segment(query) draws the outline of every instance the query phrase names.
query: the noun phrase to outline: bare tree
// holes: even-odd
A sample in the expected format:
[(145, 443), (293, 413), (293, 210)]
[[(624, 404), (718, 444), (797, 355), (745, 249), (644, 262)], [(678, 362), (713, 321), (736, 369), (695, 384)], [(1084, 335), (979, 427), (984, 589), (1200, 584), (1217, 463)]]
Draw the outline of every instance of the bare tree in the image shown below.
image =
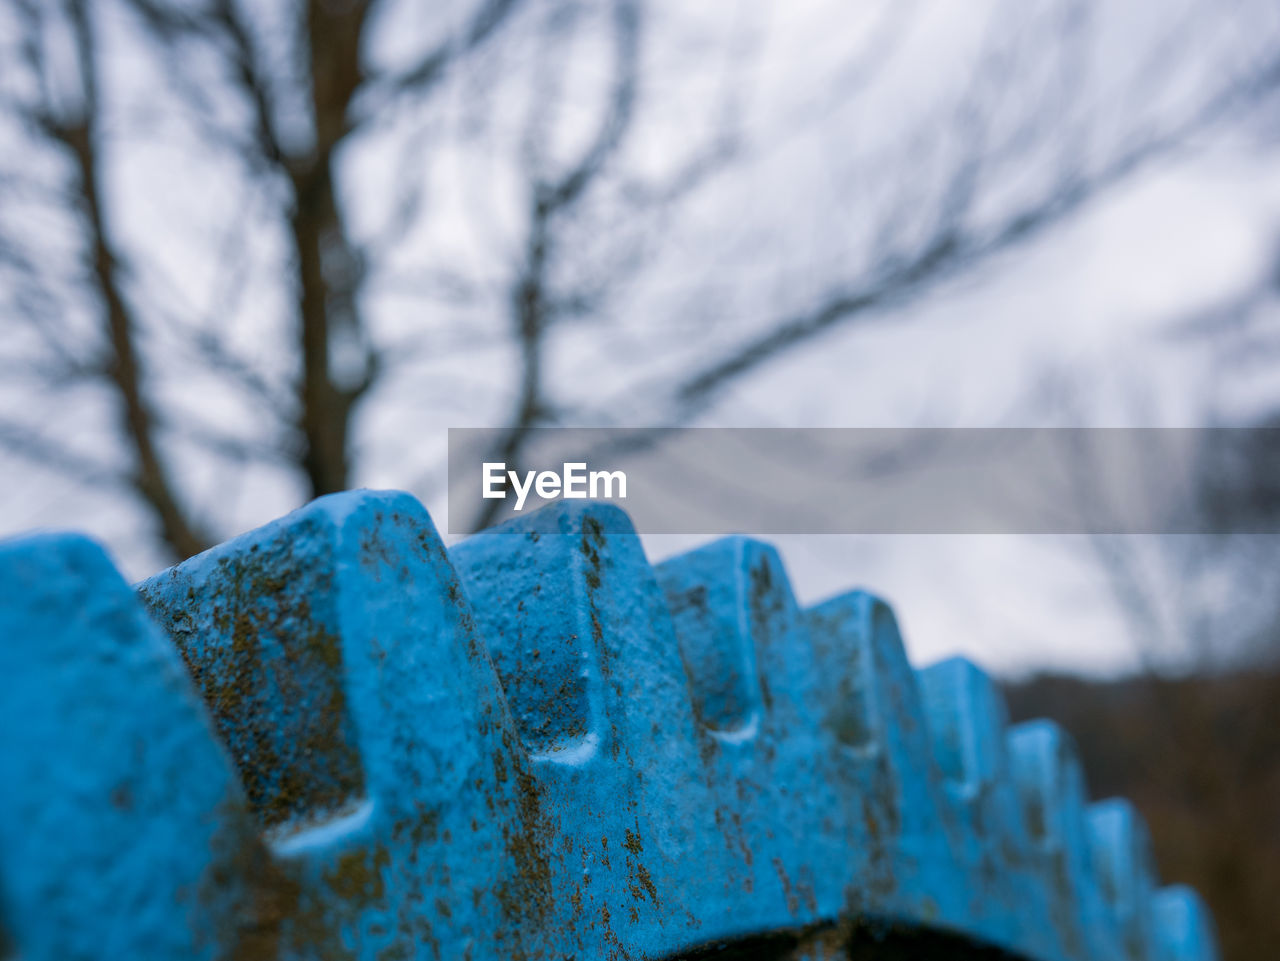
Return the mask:
[[(13, 105), (31, 133), (74, 161), (61, 187), (81, 229), (89, 271), (78, 279), (95, 304), (103, 337), (92, 357), (76, 357), (71, 339), (57, 329), (57, 298), (30, 296), (24, 318), (52, 348), (60, 364), (56, 377), (97, 378), (111, 387), (119, 411), (121, 434), (131, 448), (129, 467), (83, 469), (84, 457), (17, 424), (6, 424), (2, 436), (17, 452), (97, 478), (113, 476), (133, 489), (159, 521), (160, 535), (178, 557), (208, 547), (214, 536), (192, 518), (161, 450), (161, 421), (149, 397), (149, 369), (139, 342), (145, 323), (138, 313), (155, 308), (129, 296), (127, 259), (117, 247), (104, 182), (106, 143), (101, 62), (108, 17), (134, 14), (145, 25), (199, 123), (214, 143), (233, 148), (253, 175), (277, 188), (276, 214), (285, 229), (294, 310), (292, 339), (296, 365), (290, 382), (273, 384), (221, 339), (217, 322), (181, 331), (191, 349), (250, 395), (275, 428), (273, 443), (259, 450), (225, 437), (205, 436), (206, 445), (245, 457), (282, 458), (300, 469), (313, 496), (345, 489), (350, 479), (350, 426), (355, 408), (377, 380), (381, 358), (369, 341), (358, 294), (363, 254), (351, 240), (335, 186), (336, 156), (360, 124), (368, 121), (358, 108), (365, 102), (384, 106), (398, 98), (423, 96), (440, 82), (452, 59), (483, 44), (517, 5), (511, 0), (489, 0), (464, 28), (397, 73), (369, 76), (359, 56), (373, 3), (308, 3), (285, 33), (287, 69), (279, 69), (259, 28), (236, 0), (215, 0), (193, 7), (169, 6), (162, 0), (130, 0), (116, 10), (78, 0), (52, 4), (13, 0), (28, 88)], [(220, 127), (215, 97), (185, 72), (182, 59), (208, 55), (226, 87), (218, 93), (248, 115), (238, 126)], [(21, 268), (35, 267), (13, 247), (9, 259)], [(75, 58), (69, 65), (58, 58), (67, 45)], [(334, 363), (338, 349), (346, 349), (345, 364)], [(187, 436), (203, 436), (192, 424)]]
[[(871, 240), (860, 257), (817, 289), (799, 287), (793, 310), (730, 328), (735, 334), (646, 380), (630, 382), (602, 406), (569, 406), (555, 403), (538, 376), (540, 351), (525, 352), (522, 402), (493, 458), (515, 460), (531, 426), (566, 422), (604, 424), (618, 422), (620, 410), (639, 410), (656, 443), (667, 428), (703, 418), (731, 387), (793, 350), (841, 326), (891, 319), (944, 282), (974, 271), (1048, 233), (1153, 162), (1176, 153), (1218, 123), (1245, 116), (1280, 90), (1280, 53), (1274, 17), (1253, 38), (1255, 44), (1218, 77), (1172, 108), (1138, 120), (1142, 103), (1162, 101), (1162, 88), (1176, 86), (1176, 63), (1189, 48), (1204, 42), (1204, 22), (1190, 15), (1147, 53), (1129, 86), (1102, 106), (1088, 103), (1085, 83), (1095, 8), (1089, 2), (1065, 2), (1019, 17), (1016, 9), (996, 4), (968, 77), (955, 96), (908, 131), (889, 156), (888, 203), (869, 202), (862, 210)], [(851, 59), (827, 106), (866, 98), (890, 58), (906, 6), (898, 5), (884, 18), (867, 49)], [(756, 158), (786, 133), (773, 128), (754, 140), (737, 130), (722, 142), (732, 145), (721, 157)], [(1124, 135), (1114, 141), (1095, 134), (1109, 112), (1134, 111)], [(991, 200), (1027, 170), (1038, 171), (1034, 188), (996, 205)], [(494, 519), (499, 501), (487, 501), (473, 525), (483, 527)], [(556, 319), (549, 317), (532, 328), (544, 335)], [(646, 399), (640, 406), (629, 401), (636, 394)], [(1028, 96), (1010, 94), (1026, 86)]]
[[(662, 176), (642, 180), (628, 175), (623, 154), (634, 127), (641, 84), (640, 67), (644, 8), (633, 0), (621, 0), (612, 6), (604, 32), (612, 49), (612, 74), (591, 130), (567, 157), (556, 158), (554, 113), (558, 107), (559, 65), (566, 61), (586, 11), (573, 8), (549, 8), (535, 74), (540, 81), (524, 122), (521, 149), (527, 206), (519, 228), (522, 240), (509, 277), (509, 334), (519, 351), (518, 391), (490, 457), (515, 467), (521, 461), (532, 429), (580, 417), (599, 418), (601, 412), (574, 412), (558, 404), (546, 381), (548, 331), (582, 317), (600, 317), (610, 301), (643, 264), (643, 242), (655, 214), (685, 196), (735, 158), (737, 147), (731, 96), (741, 64), (732, 62), (708, 131)], [(488, 500), (472, 522), (473, 530), (490, 525), (498, 514), (498, 501)], [(604, 257), (583, 255), (582, 244), (608, 245)]]

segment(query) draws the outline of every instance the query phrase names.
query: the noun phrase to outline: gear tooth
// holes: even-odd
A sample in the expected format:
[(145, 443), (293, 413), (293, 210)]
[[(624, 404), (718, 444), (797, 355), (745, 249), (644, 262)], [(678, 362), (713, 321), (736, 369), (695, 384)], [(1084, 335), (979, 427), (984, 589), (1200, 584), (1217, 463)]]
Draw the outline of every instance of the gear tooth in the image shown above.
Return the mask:
[(849, 789), (865, 831), (851, 847), (867, 857), (861, 864), (856, 908), (900, 916), (934, 915), (953, 921), (963, 921), (963, 907), (956, 894), (963, 890), (962, 864), (954, 857), (960, 830), (936, 775), (916, 675), (909, 665), (893, 609), (881, 599), (864, 591), (851, 591), (806, 610), (809, 637), (823, 668), (818, 692), (825, 723), (842, 751), (845, 767), (854, 770), (859, 781)]
[(1008, 719), (1008, 712), (1003, 697), (988, 675), (966, 658), (952, 658), (923, 668), (918, 673), (925, 709), (925, 714), (933, 740), (935, 756), (947, 781), (959, 795), (967, 799), (975, 799), (987, 793), (1000, 783), (1007, 766), (1004, 738)]
[(533, 932), (549, 910), (543, 832), (534, 791), (502, 694), (453, 569), (424, 508), (407, 494), (362, 491), (329, 496), (144, 582), (139, 591), (182, 652), (209, 704), (275, 859), (300, 880), (306, 911), (282, 919), (284, 953), (310, 954), (325, 943), (358, 939), (368, 954), (411, 935), (400, 914), (405, 904), (414, 904), (413, 930), (444, 940), (473, 938), (499, 954)]
[[(525, 744), (536, 758), (577, 766), (592, 758), (629, 761), (642, 768), (653, 757), (667, 758), (676, 747), (692, 747), (693, 720), (679, 654), (664, 599), (626, 513), (608, 504), (561, 502), (463, 541), (450, 551), (489, 647)], [(599, 766), (602, 776), (611, 776), (617, 765)]]
[(794, 601), (776, 589), (772, 578), (782, 570), (772, 549), (748, 538), (726, 538), (658, 565), (655, 571), (672, 614), (698, 720), (717, 737), (744, 740), (756, 738), (767, 710), (773, 708), (772, 678), (765, 677), (770, 665), (767, 651), (768, 635), (786, 630), (787, 616), (794, 611)]
[(673, 618), (696, 715), (702, 727), (702, 755), (710, 773), (717, 823), (728, 848), (741, 850), (750, 870), (746, 878), (758, 916), (756, 925), (793, 926), (818, 918), (826, 905), (837, 905), (845, 894), (840, 872), (847, 869), (847, 799), (842, 797), (832, 767), (831, 744), (811, 695), (819, 686), (821, 670), (777, 552), (771, 546), (745, 538), (728, 538), (665, 562), (655, 569)]
[(28, 959), (100, 957), (105, 944), (119, 957), (160, 958), (227, 956), (249, 899), (242, 868), (255, 860), (254, 844), (235, 778), (177, 655), (148, 621), (135, 596), (97, 544), (75, 535), (43, 535), (0, 544), (0, 674), (5, 682), (0, 708), (0, 904), (12, 955)]
[(1036, 720), (1016, 725), (1007, 731), (1007, 741), (1014, 777), (1026, 810), (1028, 830), (1032, 839), (1043, 846), (1062, 850), (1072, 859), (1072, 871), (1082, 871), (1085, 863), (1078, 855), (1083, 849), (1083, 809), (1086, 797), (1083, 775), (1074, 743), (1069, 734), (1055, 723), (1047, 720)]
[(1158, 947), (1156, 957), (1163, 961), (1220, 961), (1217, 937), (1212, 917), (1199, 896), (1193, 889), (1180, 885), (1164, 887), (1156, 892), (1151, 902), (1152, 920)]
[(1109, 799), (1092, 804), (1087, 811), (1087, 823), (1094, 870), (1102, 899), (1117, 932), (1124, 958), (1134, 961), (1158, 961), (1151, 924), (1150, 905), (1156, 886), (1155, 872), (1149, 833), (1141, 816), (1129, 802), (1123, 799)]
[(964, 909), (970, 925), (987, 928), (992, 942), (1012, 946), (1032, 957), (1057, 949), (1045, 932), (1052, 930), (1047, 901), (1039, 884), (1039, 866), (1033, 857), (1017, 789), (1013, 783), (1008, 754), (1008, 711), (1002, 694), (990, 676), (966, 658), (952, 658), (920, 669), (918, 675), (936, 758), (951, 797), (960, 808), (966, 825), (965, 858), (973, 895)]
[[(463, 541), (450, 550), (533, 760), (545, 805), (559, 814), (560, 849), (572, 851), (553, 862), (558, 898), (588, 919), (611, 907), (608, 933), (633, 948), (642, 948), (664, 924), (677, 927), (688, 913), (742, 882), (736, 875), (747, 869), (718, 843), (697, 749), (697, 732), (678, 648), (664, 598), (627, 515), (611, 505), (559, 502)], [(727, 903), (717, 910), (725, 931), (749, 922), (749, 913)], [(691, 878), (686, 868), (691, 858), (717, 869)], [(611, 948), (603, 942), (586, 944), (584, 956), (605, 956)], [(670, 817), (678, 809), (694, 817)]]
[[(803, 612), (814, 654), (824, 667), (816, 697), (823, 716), (822, 721), (840, 745), (854, 753), (869, 756), (892, 752), (896, 718), (903, 713), (912, 714), (919, 701), (915, 680), (906, 657), (891, 608), (881, 599), (862, 591), (852, 591), (830, 599)], [(916, 738), (917, 743), (906, 747), (922, 747), (924, 738)]]
[[(529, 753), (538, 759), (582, 767), (594, 758), (606, 733), (600, 707), (601, 658), (584, 605), (583, 561), (572, 527), (585, 539), (587, 532), (571, 522), (569, 513), (553, 505), (528, 517), (516, 519), (468, 538), (451, 548), (450, 557), (471, 601), (522, 741)], [(546, 526), (557, 519), (568, 522), (563, 531)]]
[(1085, 814), (1087, 792), (1075, 745), (1069, 734), (1056, 724), (1046, 720), (1035, 720), (1012, 727), (1007, 734), (1012, 774), (1019, 795), (1033, 853), (1038, 859), (1051, 923), (1067, 958), (1113, 958), (1119, 949), (1111, 932), (1096, 884), (1088, 842)]

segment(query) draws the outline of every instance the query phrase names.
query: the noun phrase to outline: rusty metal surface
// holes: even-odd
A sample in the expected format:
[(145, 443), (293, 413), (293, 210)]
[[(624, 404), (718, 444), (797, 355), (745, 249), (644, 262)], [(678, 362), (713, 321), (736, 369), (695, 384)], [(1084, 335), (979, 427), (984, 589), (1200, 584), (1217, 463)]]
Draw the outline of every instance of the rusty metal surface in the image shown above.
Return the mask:
[(405, 494), (355, 492), (329, 497), (130, 588), (93, 543), (72, 535), (33, 536), (0, 546), (0, 956), (44, 959), (576, 959), (934, 957), (1019, 957), (1035, 961), (1214, 961), (1212, 922), (1191, 890), (1158, 889), (1142, 819), (1122, 800), (1090, 804), (1069, 735), (1045, 721), (1008, 729), (999, 691), (977, 667), (958, 659), (912, 671), (890, 608), (872, 595), (856, 591), (806, 610), (796, 605), (781, 560), (769, 545), (733, 537), (652, 567), (615, 507), (554, 505), (554, 525), (517, 521), (445, 549), (420, 503)]

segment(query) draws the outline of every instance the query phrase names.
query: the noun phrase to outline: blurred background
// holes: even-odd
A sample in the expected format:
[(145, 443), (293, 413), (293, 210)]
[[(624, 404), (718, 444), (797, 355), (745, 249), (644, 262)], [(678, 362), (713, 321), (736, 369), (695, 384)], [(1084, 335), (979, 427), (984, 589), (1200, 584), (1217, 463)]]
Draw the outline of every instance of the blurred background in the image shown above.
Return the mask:
[[(127, 575), (138, 578), (326, 493), (360, 485), (409, 489), (442, 518), (446, 494), (445, 427), (498, 427), (493, 457), (518, 465), (534, 428), (548, 426), (1280, 426), (1280, 7), (1271, 0), (1018, 0), (728, 3), (663, 0), (0, 0), (0, 534), (51, 526), (84, 529), (107, 543)], [(1197, 885), (1217, 914), (1227, 961), (1272, 960), (1280, 932), (1280, 686), (1280, 548), (1274, 535), (776, 537), (802, 602), (861, 584), (894, 601), (916, 663), (961, 652), (1005, 677), (1013, 716), (1054, 715), (1078, 736), (1095, 795), (1129, 794), (1151, 822), (1164, 878)], [(1191, 510), (1273, 530), (1280, 508), (1280, 442), (1250, 450), (1209, 444)], [(646, 537), (654, 560), (695, 544), (696, 538)]]

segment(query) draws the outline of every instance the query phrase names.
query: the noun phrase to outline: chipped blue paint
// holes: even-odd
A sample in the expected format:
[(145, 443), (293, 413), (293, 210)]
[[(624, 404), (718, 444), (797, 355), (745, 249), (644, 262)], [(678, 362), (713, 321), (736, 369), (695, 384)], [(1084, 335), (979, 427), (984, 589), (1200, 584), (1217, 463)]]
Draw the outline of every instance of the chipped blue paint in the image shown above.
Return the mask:
[(61, 959), (610, 959), (657, 959), (772, 932), (791, 933), (758, 956), (820, 959), (847, 938), (933, 931), (1004, 949), (1032, 961), (1212, 961), (1217, 957), (1210, 917), (1192, 891), (1157, 888), (1144, 826), (1125, 801), (1089, 803), (1070, 737), (1046, 721), (1008, 729), (1004, 705), (990, 677), (963, 659), (911, 670), (890, 607), (861, 591), (801, 610), (769, 545), (733, 537), (651, 567), (624, 514), (610, 506), (564, 502), (445, 549), (422, 506), (406, 494), (355, 492), (326, 498), (128, 589), (98, 547), (78, 536), (37, 536), (0, 546), (0, 951), (30, 961)]

